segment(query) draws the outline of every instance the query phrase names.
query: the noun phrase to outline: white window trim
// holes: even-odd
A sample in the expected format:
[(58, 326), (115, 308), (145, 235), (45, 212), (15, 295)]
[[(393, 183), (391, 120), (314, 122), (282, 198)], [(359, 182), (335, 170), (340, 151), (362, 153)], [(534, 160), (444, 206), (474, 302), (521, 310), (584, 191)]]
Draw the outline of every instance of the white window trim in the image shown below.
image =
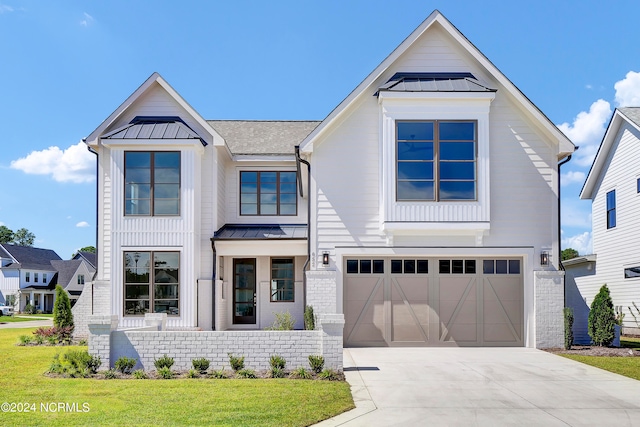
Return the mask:
[[(489, 125), (490, 104), (495, 97), (495, 92), (467, 93), (401, 93), (381, 92), (379, 96), (380, 112), (380, 136), (379, 140), (381, 157), (380, 168), (381, 185), (380, 196), (380, 228), (386, 235), (403, 234), (448, 234), (481, 235), (490, 228)], [(396, 122), (405, 120), (473, 120), (477, 122), (477, 201), (396, 201)]]

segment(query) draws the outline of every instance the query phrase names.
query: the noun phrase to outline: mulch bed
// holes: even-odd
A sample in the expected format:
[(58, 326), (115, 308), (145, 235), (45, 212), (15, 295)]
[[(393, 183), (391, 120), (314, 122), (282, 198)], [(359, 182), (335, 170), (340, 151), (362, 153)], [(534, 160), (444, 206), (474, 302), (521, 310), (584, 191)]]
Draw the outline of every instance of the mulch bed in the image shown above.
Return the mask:
[(636, 349), (627, 348), (592, 346), (572, 346), (571, 350), (566, 350), (562, 348), (548, 349), (546, 351), (556, 354), (571, 354), (585, 356), (621, 357), (640, 357), (640, 350)]

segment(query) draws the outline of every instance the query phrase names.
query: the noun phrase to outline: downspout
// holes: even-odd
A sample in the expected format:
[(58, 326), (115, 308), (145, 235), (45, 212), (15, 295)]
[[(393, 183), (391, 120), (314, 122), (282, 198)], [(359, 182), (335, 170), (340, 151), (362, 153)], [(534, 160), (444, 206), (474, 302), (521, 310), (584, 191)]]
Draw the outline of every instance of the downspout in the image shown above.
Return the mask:
[[(98, 267), (99, 263), (96, 258), (99, 256), (98, 249), (99, 227), (98, 223), (99, 219), (98, 217), (99, 205), (99, 159), (98, 152), (93, 149), (87, 145), (88, 151), (96, 155), (96, 188), (95, 207), (96, 211), (95, 216), (96, 221), (95, 224), (95, 236), (96, 260), (97, 265), (95, 266), (96, 270), (92, 281), (91, 290), (91, 314), (94, 315), (94, 289), (95, 279), (98, 273)], [(82, 142), (86, 144), (86, 138), (82, 138)]]
[(311, 209), (310, 186), (311, 180), (310, 163), (300, 157), (300, 147), (298, 144), (295, 148), (296, 165), (299, 185), (300, 196), (303, 197), (303, 187), (301, 177), (301, 168), (300, 163), (304, 163), (307, 167), (308, 174), (307, 179), (307, 191), (308, 189), (307, 202), (307, 258), (303, 266), (303, 309), (306, 309), (306, 300), (307, 282), (306, 271), (310, 262), (311, 254)]
[(214, 237), (211, 240), (213, 256), (212, 271), (212, 330), (214, 331), (216, 330), (215, 325), (215, 320), (216, 288), (217, 272), (216, 268), (217, 262), (217, 255)]
[[(558, 267), (561, 271), (565, 271), (564, 267), (561, 262), (562, 258), (561, 253), (562, 253), (561, 244), (561, 182), (561, 166), (570, 161), (572, 157), (572, 154), (569, 154), (567, 158), (562, 161), (558, 163), (557, 167), (558, 179), (558, 238)], [(563, 297), (564, 307), (567, 307), (566, 298), (566, 276), (563, 280)], [(576, 150), (580, 147), (576, 146)]]

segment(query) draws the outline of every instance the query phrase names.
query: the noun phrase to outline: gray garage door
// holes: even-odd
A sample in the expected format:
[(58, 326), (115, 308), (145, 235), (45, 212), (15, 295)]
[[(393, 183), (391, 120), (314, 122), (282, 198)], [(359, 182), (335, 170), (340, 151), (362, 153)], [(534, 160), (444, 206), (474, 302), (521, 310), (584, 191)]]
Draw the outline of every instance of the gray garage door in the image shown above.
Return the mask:
[(417, 258), (357, 258), (346, 257), (344, 268), (344, 305), (345, 321), (344, 340), (346, 346), (523, 346), (523, 280), (520, 259), (495, 258), (491, 259)]

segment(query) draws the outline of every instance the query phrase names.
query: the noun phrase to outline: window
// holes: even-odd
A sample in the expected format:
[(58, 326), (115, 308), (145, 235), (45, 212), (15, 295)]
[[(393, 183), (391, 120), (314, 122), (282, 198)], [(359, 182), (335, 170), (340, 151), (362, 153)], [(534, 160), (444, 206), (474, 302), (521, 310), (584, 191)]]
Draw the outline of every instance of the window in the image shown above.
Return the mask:
[(428, 260), (400, 259), (391, 259), (391, 274), (428, 274)]
[(294, 260), (291, 258), (274, 258), (271, 262), (271, 302), (294, 302)]
[(146, 216), (179, 215), (180, 211), (180, 152), (125, 152), (125, 215), (142, 215)]
[(47, 273), (43, 273), (42, 282), (43, 283), (47, 283)]
[(640, 178), (638, 178), (637, 181), (637, 193), (640, 193)]
[(630, 278), (636, 278), (640, 277), (640, 266), (635, 266), (633, 267), (625, 268), (624, 271), (624, 277), (625, 279)]
[(78, 275), (77, 278), (77, 284), (82, 285), (86, 284), (85, 283), (85, 279), (84, 275)]
[(476, 260), (464, 260), (458, 259), (450, 260), (446, 260), (442, 259), (444, 260), (439, 260), (439, 274), (476, 274)]
[(158, 313), (166, 313), (170, 315), (179, 315), (179, 272), (180, 256), (179, 252), (161, 252), (124, 252), (124, 315), (142, 315), (149, 312)]
[(346, 263), (347, 273), (352, 274), (384, 274), (384, 260), (380, 259), (362, 259), (360, 260), (348, 259)]
[(39, 273), (35, 272), (37, 273), (34, 273), (34, 283), (38, 283), (39, 279)]
[(240, 215), (297, 215), (297, 202), (296, 171), (273, 172), (269, 171), (240, 171)]
[(396, 200), (401, 201), (436, 201), (477, 200), (476, 182), (477, 134), (475, 121), (404, 121), (396, 123), (397, 153), (397, 161)]
[(520, 274), (520, 260), (512, 260), (500, 259), (498, 260), (483, 260), (483, 273), (486, 274)]
[(607, 223), (607, 229), (616, 227), (616, 200), (615, 189), (606, 194), (606, 201)]
[(30, 272), (25, 272), (25, 282), (28, 282), (26, 283), (30, 282)]

